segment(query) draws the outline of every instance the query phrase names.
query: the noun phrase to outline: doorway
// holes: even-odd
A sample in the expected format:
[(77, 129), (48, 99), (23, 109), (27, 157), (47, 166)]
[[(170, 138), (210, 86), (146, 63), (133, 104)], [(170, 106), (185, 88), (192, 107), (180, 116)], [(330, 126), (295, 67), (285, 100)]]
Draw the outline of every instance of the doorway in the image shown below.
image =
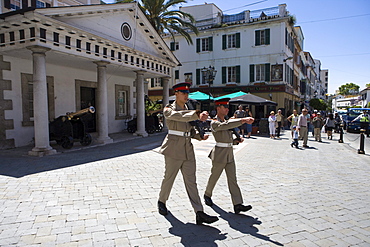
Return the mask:
[[(95, 88), (87, 87), (80, 87), (80, 91), (81, 109), (84, 109), (89, 107), (92, 106), (96, 108), (96, 100), (95, 93), (96, 89)], [(90, 113), (83, 116), (82, 119), (85, 124), (86, 130), (86, 132), (96, 132), (96, 113), (90, 114), (92, 113)]]

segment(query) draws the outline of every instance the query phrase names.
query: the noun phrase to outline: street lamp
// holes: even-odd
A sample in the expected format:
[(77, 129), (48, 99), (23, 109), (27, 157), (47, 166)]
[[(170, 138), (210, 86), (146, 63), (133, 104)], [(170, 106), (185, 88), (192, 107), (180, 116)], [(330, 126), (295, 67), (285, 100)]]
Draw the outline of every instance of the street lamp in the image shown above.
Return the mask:
[(207, 82), (209, 86), (209, 110), (210, 110), (211, 92), (211, 84), (213, 84), (213, 81), (217, 73), (217, 70), (215, 70), (214, 66), (210, 66), (207, 68), (205, 67), (201, 70), (203, 78), (203, 81)]

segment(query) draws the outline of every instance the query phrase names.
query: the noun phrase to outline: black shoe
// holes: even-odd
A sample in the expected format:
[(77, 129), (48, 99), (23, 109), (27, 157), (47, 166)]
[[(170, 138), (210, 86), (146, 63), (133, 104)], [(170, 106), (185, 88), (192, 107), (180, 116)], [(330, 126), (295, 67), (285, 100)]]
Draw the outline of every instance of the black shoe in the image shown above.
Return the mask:
[(292, 146), (290, 147), (293, 147), (293, 143), (289, 144)]
[(165, 216), (166, 215), (168, 214), (168, 211), (166, 207), (165, 203), (158, 201), (158, 210), (160, 214)]
[(218, 217), (214, 216), (211, 216), (206, 214), (202, 211), (198, 211), (196, 214), (196, 224), (199, 225), (203, 223), (210, 224), (215, 222), (219, 220)]
[(310, 146), (306, 145), (303, 145), (303, 147), (308, 148)]
[(204, 196), (205, 204), (208, 206), (213, 206), (213, 202), (211, 198), (212, 197), (209, 197), (205, 195)]
[(235, 214), (239, 214), (240, 212), (244, 212), (248, 211), (252, 209), (252, 206), (250, 205), (244, 206), (246, 205), (239, 204), (238, 205), (234, 205), (234, 210)]

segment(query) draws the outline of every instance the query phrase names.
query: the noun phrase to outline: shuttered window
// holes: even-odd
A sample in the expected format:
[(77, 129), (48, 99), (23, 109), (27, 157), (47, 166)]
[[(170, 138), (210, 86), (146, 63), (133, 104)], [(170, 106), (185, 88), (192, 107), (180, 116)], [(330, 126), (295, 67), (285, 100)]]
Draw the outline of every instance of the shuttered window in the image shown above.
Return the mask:
[(255, 33), (255, 44), (256, 46), (263, 45), (269, 45), (270, 43), (270, 29), (265, 29), (263, 30), (256, 30)]
[(205, 38), (200, 38), (196, 40), (196, 51), (197, 53), (207, 51), (213, 51), (213, 37), (209, 37)]

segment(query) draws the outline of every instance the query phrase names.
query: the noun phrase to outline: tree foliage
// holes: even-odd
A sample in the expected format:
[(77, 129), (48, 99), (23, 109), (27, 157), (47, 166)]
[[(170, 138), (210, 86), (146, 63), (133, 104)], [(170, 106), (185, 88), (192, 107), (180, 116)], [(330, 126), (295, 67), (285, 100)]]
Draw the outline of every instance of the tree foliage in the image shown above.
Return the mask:
[(313, 109), (320, 110), (326, 110), (328, 106), (327, 105), (324, 100), (315, 98), (311, 99), (309, 104)]
[[(194, 24), (195, 22), (193, 16), (189, 14), (179, 10), (171, 10), (175, 5), (188, 2), (185, 0), (139, 0), (138, 3), (140, 8), (146, 16), (152, 25), (159, 34), (169, 33), (172, 37), (174, 39), (175, 34), (178, 33), (184, 37), (189, 44), (193, 44), (192, 38), (186, 30), (189, 29), (198, 35), (198, 30)], [(116, 0), (116, 3), (126, 3), (137, 2), (132, 0)]]
[(359, 90), (360, 86), (356, 84), (352, 83), (348, 83), (344, 85), (342, 85), (339, 87), (339, 91), (341, 95), (355, 95), (359, 93)]

